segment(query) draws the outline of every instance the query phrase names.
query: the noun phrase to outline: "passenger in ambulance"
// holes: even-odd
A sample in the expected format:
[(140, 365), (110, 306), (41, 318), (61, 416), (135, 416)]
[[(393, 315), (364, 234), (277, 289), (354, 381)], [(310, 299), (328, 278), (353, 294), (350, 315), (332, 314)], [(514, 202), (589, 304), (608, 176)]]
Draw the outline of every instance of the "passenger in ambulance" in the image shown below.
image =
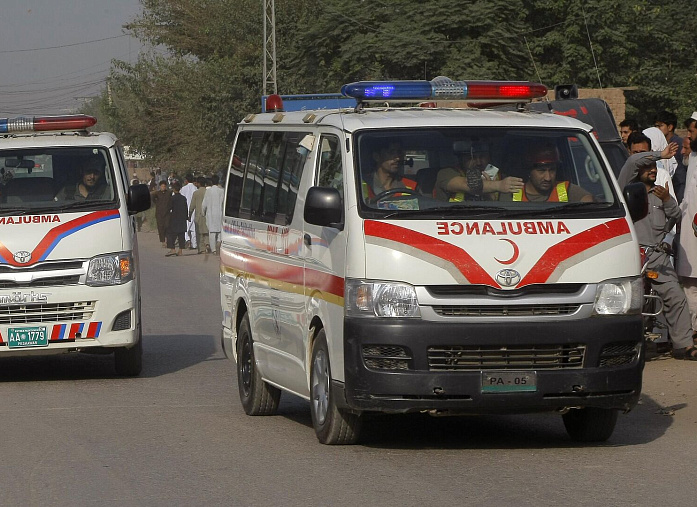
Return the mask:
[(56, 202), (64, 200), (73, 201), (101, 200), (108, 199), (108, 187), (105, 183), (104, 178), (104, 158), (97, 156), (92, 156), (84, 161), (80, 169), (80, 182), (69, 184), (59, 191), (55, 198)]
[(438, 173), (434, 190), (434, 197), (440, 200), (452, 202), (461, 202), (465, 200), (499, 200), (500, 193), (510, 193), (521, 189), (523, 185), (523, 180), (517, 177), (504, 175), (496, 166), (492, 165), (489, 146), (484, 142), (476, 140), (474, 141), (458, 141), (453, 144), (453, 150), (459, 159), (458, 168), (448, 167), (441, 169)]
[(403, 176), (403, 170), (405, 151), (399, 141), (394, 140), (380, 146), (373, 151), (372, 156), (374, 170), (368, 173), (363, 175), (362, 190), (364, 200), (372, 199), (386, 191), (397, 189), (407, 189), (415, 191), (416, 187), (416, 181)]
[(524, 162), (529, 172), (524, 187), (511, 195), (502, 195), (501, 200), (544, 202), (593, 202), (593, 196), (581, 187), (568, 181), (557, 181), (557, 174), (561, 168), (561, 161), (556, 147), (552, 144), (535, 144), (530, 147)]

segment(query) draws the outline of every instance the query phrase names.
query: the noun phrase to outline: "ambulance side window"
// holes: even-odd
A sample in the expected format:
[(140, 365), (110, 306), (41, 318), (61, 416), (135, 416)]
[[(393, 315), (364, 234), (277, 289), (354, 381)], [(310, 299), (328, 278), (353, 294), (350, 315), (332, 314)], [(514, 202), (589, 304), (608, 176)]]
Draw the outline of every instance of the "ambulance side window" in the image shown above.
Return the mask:
[(284, 145), (282, 132), (276, 132), (271, 135), (268, 143), (270, 151), (264, 174), (262, 192), (262, 203), (263, 207), (262, 212), (262, 216), (264, 221), (274, 222), (276, 213), (279, 181)]
[(320, 139), (320, 155), (318, 163), (318, 176), (317, 185), (323, 187), (331, 187), (337, 189), (343, 198), (343, 171), (341, 145), (339, 138), (334, 135), (322, 135)]
[(251, 142), (251, 132), (241, 132), (238, 136), (237, 141), (231, 162), (226, 188), (225, 215), (232, 217), (238, 217), (242, 195), (243, 180), (246, 163), (248, 159)]
[(286, 132), (285, 139), (286, 148), (284, 154), (281, 177), (281, 186), (280, 184), (276, 224), (287, 225), (291, 223), (297, 198), (298, 189), (304, 166), (308, 155), (306, 150), (301, 149), (299, 143), (309, 133), (305, 132)]
[(242, 188), (242, 202), (240, 208), (240, 215), (246, 218), (250, 218), (255, 214), (256, 210), (253, 200), (256, 194), (258, 203), (258, 197), (261, 192), (261, 185), (262, 181), (259, 168), (259, 161), (261, 157), (261, 150), (264, 139), (264, 132), (254, 132), (252, 135), (252, 141), (247, 160), (247, 166), (245, 170), (244, 180)]

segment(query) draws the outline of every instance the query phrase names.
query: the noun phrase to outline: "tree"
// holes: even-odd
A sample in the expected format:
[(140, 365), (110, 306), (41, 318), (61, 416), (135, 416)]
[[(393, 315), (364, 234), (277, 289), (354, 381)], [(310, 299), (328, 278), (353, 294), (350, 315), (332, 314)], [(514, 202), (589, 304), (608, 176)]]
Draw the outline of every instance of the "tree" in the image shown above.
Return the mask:
[[(374, 79), (431, 79), (442, 74), (454, 79), (485, 79), (540, 80), (549, 86), (574, 82), (583, 87), (639, 87), (636, 92), (628, 93), (628, 111), (646, 125), (660, 109), (674, 110), (681, 119), (697, 108), (695, 73), (697, 49), (692, 31), (697, 17), (688, 0), (674, 0), (665, 6), (654, 0), (619, 2), (612, 0), (441, 0), (384, 0), (345, 2), (338, 0), (276, 0), (276, 42), (278, 90), (282, 94), (337, 92), (345, 82)], [(131, 64), (119, 61), (112, 70), (109, 94), (99, 98), (99, 113), (106, 117), (122, 140), (157, 163), (180, 171), (218, 169), (227, 163), (236, 125), (247, 113), (260, 111), (263, 82), (263, 2), (259, 0), (142, 0), (143, 12), (127, 28), (154, 49)]]

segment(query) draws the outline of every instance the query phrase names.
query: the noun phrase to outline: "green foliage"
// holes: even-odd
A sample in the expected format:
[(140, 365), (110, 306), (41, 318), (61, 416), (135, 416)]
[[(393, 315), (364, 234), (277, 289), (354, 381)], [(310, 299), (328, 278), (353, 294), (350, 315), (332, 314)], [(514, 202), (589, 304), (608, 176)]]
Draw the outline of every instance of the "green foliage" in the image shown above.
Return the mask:
[[(345, 82), (373, 79), (431, 79), (442, 74), (455, 79), (529, 79), (549, 85), (575, 83), (582, 87), (637, 87), (628, 94), (628, 113), (647, 126), (656, 112), (665, 109), (675, 111), (681, 120), (697, 109), (696, 40), (697, 12), (688, 0), (675, 0), (665, 5), (654, 0), (617, 1), (613, 0), (384, 0), (346, 2), (342, 0), (276, 0), (276, 47), (278, 92), (283, 94), (337, 92)], [(263, 83), (263, 0), (142, 0), (143, 13), (129, 25), (130, 31), (155, 48), (132, 65), (120, 61), (113, 69), (108, 91), (88, 106), (98, 116), (100, 129), (107, 125), (126, 143), (164, 167), (179, 170), (214, 170), (226, 165), (237, 122), (246, 114), (260, 110)]]

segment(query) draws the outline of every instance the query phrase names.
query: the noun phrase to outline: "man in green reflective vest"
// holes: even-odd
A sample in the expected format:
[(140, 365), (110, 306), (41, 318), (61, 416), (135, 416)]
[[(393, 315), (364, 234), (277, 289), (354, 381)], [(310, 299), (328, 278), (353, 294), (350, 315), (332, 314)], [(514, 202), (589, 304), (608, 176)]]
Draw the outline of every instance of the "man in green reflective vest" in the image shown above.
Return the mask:
[(512, 201), (563, 202), (592, 202), (593, 198), (591, 194), (579, 186), (572, 184), (568, 181), (557, 181), (557, 173), (560, 168), (560, 159), (556, 147), (550, 143), (532, 147), (527, 160), (529, 171), (528, 177), (523, 188), (512, 195)]

